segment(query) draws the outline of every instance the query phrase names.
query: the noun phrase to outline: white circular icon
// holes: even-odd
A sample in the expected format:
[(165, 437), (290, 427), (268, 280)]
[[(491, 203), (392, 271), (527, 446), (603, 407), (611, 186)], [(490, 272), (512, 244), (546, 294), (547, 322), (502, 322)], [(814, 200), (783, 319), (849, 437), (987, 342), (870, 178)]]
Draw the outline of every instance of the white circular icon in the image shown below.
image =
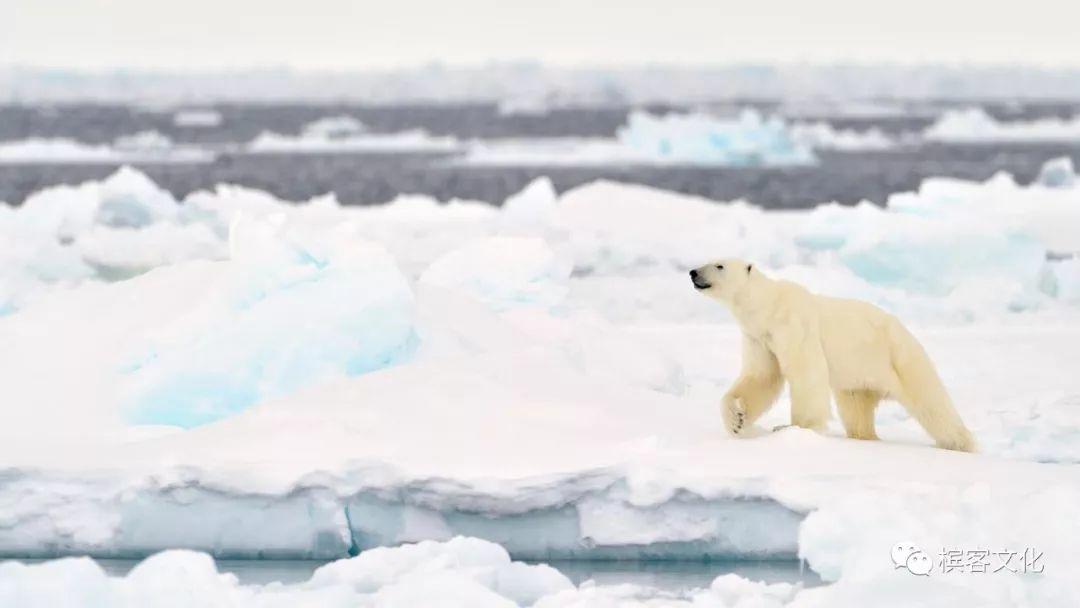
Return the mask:
[(920, 551), (912, 542), (902, 542), (895, 544), (891, 551), (891, 557), (894, 564), (894, 568), (906, 568), (908, 559), (913, 553)]
[(933, 560), (925, 553), (920, 550), (917, 550), (909, 555), (906, 562), (906, 567), (913, 575), (928, 576), (933, 568)]

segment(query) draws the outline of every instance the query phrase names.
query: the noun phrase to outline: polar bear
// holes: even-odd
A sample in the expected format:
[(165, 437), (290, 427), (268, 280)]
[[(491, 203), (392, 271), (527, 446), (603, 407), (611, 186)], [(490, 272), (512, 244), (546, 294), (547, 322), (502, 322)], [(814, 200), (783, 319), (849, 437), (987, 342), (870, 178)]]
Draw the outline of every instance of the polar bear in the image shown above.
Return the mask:
[(787, 381), (791, 397), (791, 425), (823, 431), (831, 414), (830, 392), (834, 398), (847, 436), (858, 439), (877, 439), (874, 423), (875, 409), (881, 399), (890, 398), (900, 402), (941, 448), (963, 451), (975, 451), (974, 439), (959, 417), (929, 357), (918, 341), (895, 317), (868, 303), (817, 295), (792, 282), (770, 279), (748, 262), (726, 258), (689, 271), (694, 288), (728, 306), (742, 330), (742, 372), (723, 398), (723, 417), (728, 431), (737, 435), (770, 409)]

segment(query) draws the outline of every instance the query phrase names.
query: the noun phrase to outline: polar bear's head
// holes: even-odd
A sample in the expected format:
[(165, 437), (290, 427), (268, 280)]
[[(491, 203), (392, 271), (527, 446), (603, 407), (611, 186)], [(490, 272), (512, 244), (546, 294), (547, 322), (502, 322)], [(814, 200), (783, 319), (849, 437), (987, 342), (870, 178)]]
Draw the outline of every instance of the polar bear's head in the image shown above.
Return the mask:
[(689, 272), (691, 280), (695, 288), (704, 294), (724, 302), (730, 302), (757, 272), (751, 263), (737, 259), (724, 259), (712, 262), (694, 269)]

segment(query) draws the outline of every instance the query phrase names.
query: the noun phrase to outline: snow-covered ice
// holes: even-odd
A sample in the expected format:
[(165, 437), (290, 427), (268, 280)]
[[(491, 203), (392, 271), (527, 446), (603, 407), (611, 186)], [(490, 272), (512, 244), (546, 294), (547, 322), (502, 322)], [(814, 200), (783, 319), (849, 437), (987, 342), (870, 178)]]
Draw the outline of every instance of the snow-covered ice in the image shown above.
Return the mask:
[(86, 558), (72, 558), (38, 565), (0, 564), (0, 604), (25, 608), (64, 606), (107, 606), (111, 608), (154, 606), (192, 607), (197, 606), (248, 607), (320, 606), (325, 608), (365, 606), (380, 607), (432, 605), (467, 608), (530, 606), (542, 597), (574, 588), (568, 579), (549, 566), (513, 562), (502, 547), (478, 539), (456, 538), (444, 543), (426, 542), (390, 549), (376, 549), (351, 559), (344, 559), (322, 566), (304, 583), (289, 585), (242, 586), (233, 575), (219, 573), (212, 558), (204, 554), (180, 550), (162, 552), (145, 559), (124, 577), (109, 577), (95, 562)]
[(221, 113), (212, 109), (189, 108), (178, 110), (173, 116), (173, 121), (176, 126), (188, 128), (213, 128), (221, 125), (224, 119)]
[(1077, 183), (1077, 174), (1070, 157), (1060, 157), (1047, 161), (1041, 168), (1036, 182), (1044, 186), (1050, 187), (1071, 188)]
[(307, 124), (303, 129), (303, 134), (310, 137), (340, 138), (364, 132), (368, 129), (361, 121), (352, 116), (346, 115), (336, 115), (318, 119)]
[(154, 163), (203, 163), (213, 161), (216, 155), (213, 151), (191, 146), (176, 146), (161, 134), (153, 132), (143, 132), (117, 138), (113, 145), (101, 144), (88, 144), (67, 138), (42, 138), (38, 137), (21, 140), (0, 142), (0, 164), (29, 164), (48, 163), (81, 164)]
[(572, 264), (568, 258), (562, 259), (542, 238), (497, 236), (477, 239), (434, 260), (419, 278), (420, 282), (447, 287), (466, 293), (496, 309), (504, 309), (527, 305), (553, 306), (559, 304), (565, 297)]
[(926, 139), (947, 142), (969, 143), (1010, 142), (1072, 142), (1080, 140), (1080, 116), (1067, 119), (1053, 118), (1044, 118), (1032, 120), (1000, 121), (989, 115), (982, 108), (969, 108), (961, 110), (950, 110), (941, 115), (923, 134)]
[(863, 131), (852, 129), (838, 129), (825, 122), (811, 122), (809, 123), (795, 123), (790, 128), (794, 140), (805, 146), (814, 149), (826, 149), (846, 151), (885, 150), (895, 147), (899, 142), (876, 127)]
[(265, 131), (261, 133), (245, 145), (244, 149), (251, 153), (318, 153), (407, 152), (425, 151), (436, 152), (453, 152), (462, 149), (462, 144), (453, 136), (436, 136), (419, 129), (388, 133), (370, 133), (361, 122), (349, 116), (338, 116), (320, 119), (307, 124), (299, 135), (288, 135)]
[[(124, 169), (103, 181), (39, 191), (20, 208), (0, 210), (0, 303), (0, 387), (0, 555), (142, 557), (170, 548), (228, 557), (340, 559), (301, 585), (244, 586), (215, 572), (208, 556), (183, 552), (158, 554), (124, 578), (109, 578), (88, 559), (0, 567), (0, 594), (49, 604), (56, 593), (119, 605), (167, 595), (226, 605), (399, 605), (424, 602), (423, 589), (468, 605), (750, 605), (787, 606), (910, 605), (912, 598), (940, 598), (939, 605), (1066, 606), (1076, 587), (1068, 568), (1080, 560), (1074, 511), (1080, 507), (1080, 307), (1080, 194), (1075, 183), (1020, 185), (1004, 174), (983, 183), (934, 178), (878, 207), (824, 205), (810, 211), (776, 212), (611, 182), (592, 183), (561, 194), (542, 178), (500, 208), (407, 195), (381, 207), (341, 207), (331, 196), (293, 205), (252, 189), (222, 186), (177, 200), (136, 170)], [(717, 399), (738, 373), (740, 334), (727, 313), (689, 289), (684, 270), (720, 255), (739, 255), (822, 292), (871, 300), (901, 316), (925, 344), (984, 452), (967, 455), (937, 450), (897, 405), (885, 405), (877, 416), (881, 443), (847, 440), (835, 421), (827, 436), (796, 429), (768, 432), (787, 418), (784, 398), (749, 439), (728, 439), (721, 427)], [(801, 558), (830, 584), (812, 590), (721, 576), (710, 587), (674, 598), (641, 586), (572, 585), (553, 570), (511, 562), (511, 558)], [(1046, 572), (915, 576), (892, 565), (889, 548), (904, 540), (932, 553), (949, 548), (1038, 549)]]
[(627, 124), (619, 131), (617, 137), (621, 144), (649, 158), (655, 158), (673, 162), (691, 162), (709, 164), (754, 165), (801, 164), (813, 162), (812, 151), (792, 139), (783, 120), (775, 117), (766, 117), (754, 110), (744, 110), (734, 119), (725, 119), (697, 114), (670, 114), (658, 116), (643, 112), (634, 112), (628, 118)]
[(732, 166), (786, 166), (816, 163), (814, 150), (825, 149), (852, 151), (890, 149), (899, 143), (879, 130), (837, 129), (824, 122), (811, 123), (789, 122), (777, 116), (767, 116), (756, 110), (745, 109), (733, 116), (718, 116), (701, 112), (657, 115), (641, 111), (632, 112), (614, 138), (557, 138), (486, 140), (470, 142), (463, 162), (481, 165), (537, 165), (678, 164)]
[(171, 266), (137, 279), (136, 292), (151, 288), (143, 284), (185, 281), (184, 273), (196, 273), (205, 282), (182, 317), (156, 328), (154, 334), (134, 352), (123, 370), (133, 383), (127, 417), (134, 423), (188, 427), (213, 421), (277, 395), (286, 394), (335, 376), (359, 374), (400, 362), (410, 356), (414, 340), (412, 296), (405, 278), (383, 248), (353, 240), (350, 234), (292, 234), (280, 222), (246, 223), (242, 218), (235, 221), (230, 234), (229, 262)]

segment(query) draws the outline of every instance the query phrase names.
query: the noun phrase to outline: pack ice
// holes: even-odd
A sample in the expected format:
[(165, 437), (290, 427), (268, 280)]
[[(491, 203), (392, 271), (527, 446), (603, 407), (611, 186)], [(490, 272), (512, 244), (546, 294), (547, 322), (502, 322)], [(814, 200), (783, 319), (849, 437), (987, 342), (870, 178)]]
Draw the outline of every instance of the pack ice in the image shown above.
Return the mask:
[(733, 115), (716, 115), (704, 112), (656, 114), (642, 111), (632, 111), (613, 138), (555, 138), (484, 140), (470, 142), (463, 162), (484, 165), (527, 165), (674, 164), (734, 166), (795, 166), (816, 163), (815, 149), (863, 150), (891, 148), (896, 142), (878, 130), (858, 131), (850, 129), (838, 129), (825, 122), (791, 122), (777, 116), (768, 116), (754, 109), (745, 109)]
[[(184, 591), (194, 604), (220, 597), (225, 605), (344, 604), (401, 605), (404, 595), (428, 587), (472, 605), (577, 605), (680, 601), (705, 605), (910, 605), (912, 598), (939, 597), (942, 605), (1065, 606), (1076, 590), (1067, 568), (1078, 561), (1076, 509), (1080, 504), (1080, 379), (1072, 368), (1080, 353), (1078, 273), (1080, 194), (1068, 180), (1022, 186), (1004, 175), (983, 183), (936, 179), (879, 207), (825, 205), (809, 212), (775, 212), (605, 181), (557, 194), (547, 181), (536, 182), (501, 209), (473, 202), (404, 197), (385, 206), (345, 208), (328, 196), (295, 205), (249, 189), (223, 186), (178, 201), (135, 170), (126, 169), (101, 182), (49, 189), (0, 214), (1, 251), (0, 384), (0, 554), (10, 557), (145, 557), (165, 549), (185, 549), (222, 557), (343, 559), (302, 585), (252, 588), (218, 574), (205, 554), (180, 552), (157, 555), (123, 578), (110, 578), (88, 559), (0, 567), (0, 595), (44, 602), (62, 592), (114, 604)], [(691, 292), (683, 270), (719, 255), (741, 255), (823, 292), (869, 299), (905, 317), (930, 352), (984, 452), (961, 454), (936, 450), (899, 408), (885, 405), (877, 417), (881, 443), (846, 440), (836, 424), (826, 436), (795, 429), (767, 431), (786, 420), (784, 398), (750, 439), (726, 437), (716, 410), (719, 396), (738, 373), (739, 332), (725, 312)], [(801, 558), (830, 584), (808, 590), (723, 577), (692, 597), (664, 598), (658, 590), (571, 585), (557, 574), (510, 559), (636, 559)], [(889, 549), (906, 541), (926, 550), (994, 548), (1041, 551), (1045, 572), (920, 576), (894, 568)]]

